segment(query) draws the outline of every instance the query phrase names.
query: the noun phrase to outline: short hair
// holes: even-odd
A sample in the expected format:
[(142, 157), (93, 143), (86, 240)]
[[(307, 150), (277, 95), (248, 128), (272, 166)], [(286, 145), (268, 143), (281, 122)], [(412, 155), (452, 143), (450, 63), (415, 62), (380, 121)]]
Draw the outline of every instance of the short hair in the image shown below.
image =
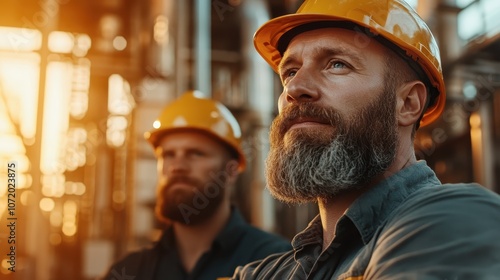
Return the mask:
[(409, 67), (407, 62), (398, 55), (389, 49), (385, 58), (385, 77), (389, 86), (393, 89), (396, 89), (400, 84), (416, 80), (421, 80), (416, 72), (410, 67)]
[(427, 92), (424, 107), (421, 114), (419, 118), (415, 124), (412, 133), (412, 139), (420, 125), (420, 122), (425, 112), (431, 103), (431, 96), (429, 93), (429, 86), (426, 81), (426, 79), (422, 77), (414, 70), (415, 68), (411, 66), (409, 61), (405, 59), (399, 54), (395, 52), (390, 49), (387, 50), (387, 55), (385, 58), (385, 73), (384, 77), (386, 81), (387, 88), (391, 93), (395, 91), (399, 85), (412, 81), (419, 80), (423, 82), (426, 88)]

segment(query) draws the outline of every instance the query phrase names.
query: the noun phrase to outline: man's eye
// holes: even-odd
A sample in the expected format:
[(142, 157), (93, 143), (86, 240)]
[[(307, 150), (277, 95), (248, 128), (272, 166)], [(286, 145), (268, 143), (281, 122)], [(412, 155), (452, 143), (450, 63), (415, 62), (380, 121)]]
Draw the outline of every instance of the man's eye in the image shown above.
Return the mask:
[(345, 68), (348, 66), (344, 63), (339, 61), (334, 61), (331, 63), (331, 67), (333, 68), (340, 69)]
[(162, 157), (166, 159), (169, 158), (173, 158), (175, 156), (173, 152), (163, 152), (162, 155)]
[(203, 156), (206, 154), (203, 152), (198, 150), (194, 150), (189, 153), (193, 156), (198, 156), (196, 157)]
[(286, 70), (288, 71), (284, 71), (281, 77), (283, 81), (285, 81), (290, 78), (295, 76), (297, 72), (296, 70)]

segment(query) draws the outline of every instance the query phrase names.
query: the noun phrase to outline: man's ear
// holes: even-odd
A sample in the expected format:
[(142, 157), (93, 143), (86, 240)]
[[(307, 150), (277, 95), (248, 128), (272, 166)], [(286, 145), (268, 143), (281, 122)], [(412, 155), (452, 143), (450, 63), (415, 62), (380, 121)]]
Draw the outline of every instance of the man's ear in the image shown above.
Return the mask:
[(427, 87), (420, 81), (416, 80), (404, 84), (399, 87), (396, 94), (397, 102), (396, 114), (397, 116), (399, 126), (410, 126), (415, 124), (419, 119), (423, 112), (426, 103), (427, 93)]
[(238, 171), (239, 163), (237, 160), (233, 159), (232, 159), (228, 161), (225, 167), (225, 171), (227, 175), (228, 180), (235, 182), (240, 172)]

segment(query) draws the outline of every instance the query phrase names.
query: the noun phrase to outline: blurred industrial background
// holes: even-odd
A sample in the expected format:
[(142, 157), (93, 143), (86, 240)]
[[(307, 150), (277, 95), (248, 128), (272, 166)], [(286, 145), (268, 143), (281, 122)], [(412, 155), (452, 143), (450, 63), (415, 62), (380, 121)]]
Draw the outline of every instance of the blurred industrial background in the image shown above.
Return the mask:
[[(252, 224), (289, 238), (304, 227), (317, 212), (313, 205), (290, 206), (274, 201), (265, 189), (264, 162), (268, 148), (268, 127), (276, 112), (276, 99), (282, 88), (278, 78), (254, 50), (252, 36), (256, 29), (268, 19), (295, 11), (302, 1), (291, 0), (1, 0), (0, 9), (0, 279), (93, 279), (104, 272), (112, 262), (127, 252), (148, 244), (158, 236), (158, 224), (153, 215), (156, 181), (156, 163), (152, 149), (142, 137), (165, 104), (188, 89), (197, 89), (227, 105), (241, 122), (244, 138), (244, 148), (249, 164), (235, 193), (235, 202)], [(440, 46), (447, 91), (447, 108), (437, 123), (419, 130), (415, 144), (418, 158), (426, 160), (443, 182), (478, 182), (496, 192), (500, 191), (500, 28), (500, 0), (414, 0), (409, 2), (433, 29)], [(15, 205), (8, 202), (8, 162), (16, 163)], [(15, 272), (11, 271), (9, 238), (13, 235), (8, 226), (15, 217)]]

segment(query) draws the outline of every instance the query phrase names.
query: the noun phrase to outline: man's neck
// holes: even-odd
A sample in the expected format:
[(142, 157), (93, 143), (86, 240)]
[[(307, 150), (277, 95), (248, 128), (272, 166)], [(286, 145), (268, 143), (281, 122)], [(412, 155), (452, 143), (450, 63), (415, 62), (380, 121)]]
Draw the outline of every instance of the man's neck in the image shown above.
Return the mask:
[(183, 265), (185, 270), (189, 273), (193, 270), (198, 260), (205, 252), (209, 251), (214, 240), (227, 223), (231, 214), (230, 205), (222, 204), (213, 216), (199, 224), (193, 225), (186, 225), (178, 223), (173, 223), (173, 228), (175, 236), (176, 244), (180, 260)]
[(376, 177), (365, 186), (361, 190), (340, 195), (332, 199), (323, 199), (319, 198), (318, 201), (319, 212), (321, 219), (323, 230), (323, 250), (327, 249), (334, 238), (336, 233), (336, 228), (338, 221), (354, 201), (365, 192), (365, 191), (389, 177), (398, 172), (402, 169), (415, 163), (416, 161), (414, 154), (409, 151), (407, 155), (399, 160), (395, 160), (387, 170), (382, 174)]
[(354, 193), (350, 193), (338, 196), (333, 199), (325, 200), (327, 199), (318, 199), (319, 212), (323, 229), (323, 251), (327, 249), (334, 238), (336, 233), (336, 228), (338, 221), (356, 198), (361, 194), (357, 192), (356, 193), (352, 192)]

